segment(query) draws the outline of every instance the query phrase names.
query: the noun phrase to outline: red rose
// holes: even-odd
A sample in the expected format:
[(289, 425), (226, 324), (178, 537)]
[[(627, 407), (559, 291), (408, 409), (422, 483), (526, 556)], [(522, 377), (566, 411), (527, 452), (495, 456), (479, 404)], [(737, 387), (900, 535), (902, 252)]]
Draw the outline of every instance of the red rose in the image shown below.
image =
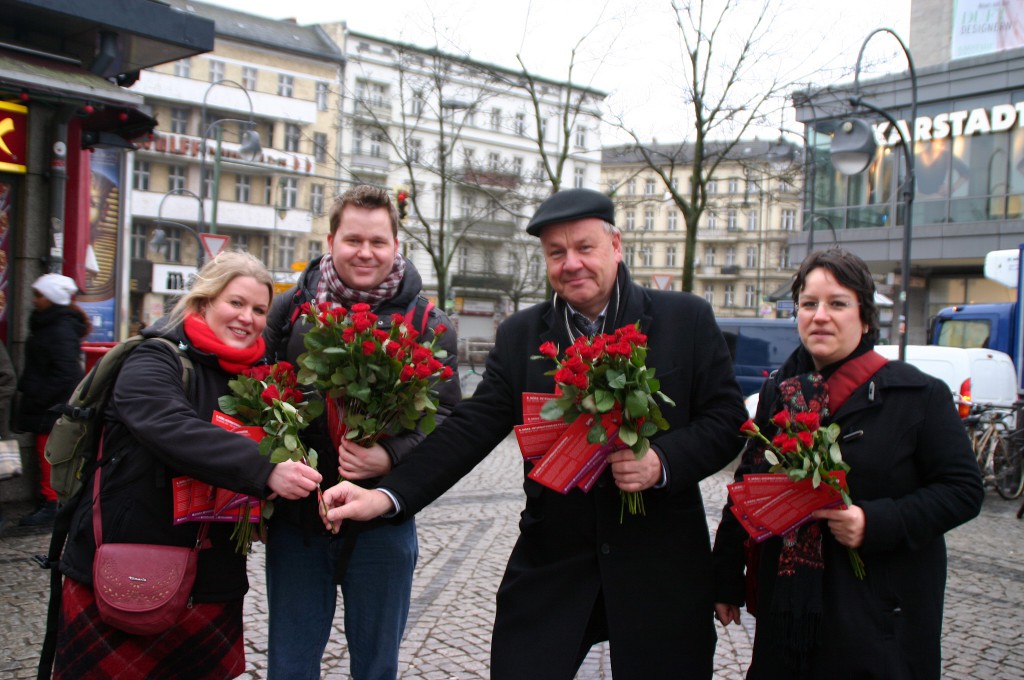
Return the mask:
[(344, 319), (348, 312), (346, 308), (342, 306), (338, 306), (331, 309), (331, 315), (334, 320), (337, 321)]
[(795, 421), (811, 432), (816, 431), (820, 426), (820, 417), (818, 413), (814, 412), (801, 412), (794, 415)]
[(401, 346), (399, 343), (392, 341), (388, 341), (383, 345), (386, 355), (394, 359), (401, 351)]
[(787, 436), (785, 441), (780, 448), (780, 451), (784, 454), (797, 452), (799, 447), (799, 442), (797, 438), (791, 436)]
[(260, 382), (264, 381), (271, 373), (272, 367), (268, 365), (262, 365), (260, 366), (255, 366), (247, 370), (245, 374)]
[(431, 376), (435, 372), (428, 363), (422, 363), (416, 365), (414, 370), (414, 374), (416, 378), (421, 379), (425, 379)]
[(405, 322), (405, 318), (402, 314), (394, 313), (391, 316), (391, 320), (392, 326), (399, 326)]
[(451, 378), (454, 373), (453, 369), (449, 366), (444, 366), (440, 375), (440, 380), (447, 380)]
[(373, 326), (375, 319), (371, 319), (371, 314), (355, 314), (352, 318), (353, 327), (355, 328), (356, 332), (361, 333), (367, 330)]
[(813, 443), (813, 434), (808, 431), (799, 431), (796, 435), (805, 448), (811, 449)]
[(588, 378), (586, 374), (576, 374), (573, 381), (576, 387), (581, 390), (585, 390), (589, 385)]
[(789, 426), (791, 419), (788, 409), (784, 409), (771, 418), (773, 422), (777, 427), (785, 429)]
[(357, 303), (352, 305), (351, 310), (353, 313), (362, 312), (369, 312), (371, 309), (370, 305), (365, 303)]
[(412, 377), (414, 373), (414, 369), (412, 365), (407, 364), (404, 365), (400, 374), (399, 379), (402, 382), (408, 382)]
[(269, 406), (273, 406), (274, 400), (280, 400), (280, 394), (276, 385), (270, 385), (264, 389), (261, 395), (262, 400)]
[(564, 384), (573, 384), (575, 374), (569, 369), (563, 368), (556, 371), (554, 378), (556, 382)]
[(362, 353), (367, 356), (371, 355), (375, 352), (377, 347), (376, 343), (370, 340), (367, 340), (362, 343)]
[(299, 404), (304, 400), (304, 396), (302, 392), (294, 387), (290, 387), (285, 390), (282, 400), (295, 404)]
[(342, 334), (342, 340), (346, 343), (352, 343), (355, 338), (356, 332), (355, 328), (350, 326), (343, 329)]
[(440, 337), (447, 332), (447, 327), (443, 324), (438, 324), (434, 329), (434, 333), (435, 337)]
[(557, 346), (552, 342), (549, 341), (542, 344), (539, 349), (539, 352), (544, 356), (551, 359), (556, 359), (558, 352)]
[(740, 429), (741, 433), (748, 434), (755, 434), (759, 432), (759, 429), (752, 419), (748, 419), (742, 424)]
[(381, 329), (373, 329), (372, 333), (374, 337), (377, 341), (382, 343), (386, 340), (389, 339), (390, 335), (388, 332)]
[(426, 361), (433, 356), (430, 350), (420, 345), (416, 345), (414, 344), (411, 355), (414, 363), (421, 363)]

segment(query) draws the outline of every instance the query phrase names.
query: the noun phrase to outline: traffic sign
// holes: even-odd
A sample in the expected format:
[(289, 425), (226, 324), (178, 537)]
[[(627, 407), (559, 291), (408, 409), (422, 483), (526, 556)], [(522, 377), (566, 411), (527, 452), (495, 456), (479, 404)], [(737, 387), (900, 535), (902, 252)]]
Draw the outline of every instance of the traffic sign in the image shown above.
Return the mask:
[(216, 257), (227, 245), (229, 241), (229, 236), (219, 234), (205, 233), (200, 233), (199, 236), (205, 251), (211, 259)]
[(652, 277), (652, 282), (655, 288), (659, 290), (671, 290), (672, 280), (673, 278), (671, 274), (654, 274)]

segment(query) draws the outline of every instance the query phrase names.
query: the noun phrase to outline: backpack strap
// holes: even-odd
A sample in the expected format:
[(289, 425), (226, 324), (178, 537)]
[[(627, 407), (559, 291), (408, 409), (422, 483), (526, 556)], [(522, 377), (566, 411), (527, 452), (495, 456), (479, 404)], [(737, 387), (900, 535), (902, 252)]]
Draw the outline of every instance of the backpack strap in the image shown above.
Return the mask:
[(405, 323), (411, 328), (417, 331), (418, 337), (422, 337), (427, 332), (430, 313), (435, 307), (433, 302), (421, 295), (417, 295), (417, 297), (408, 305), (405, 317)]

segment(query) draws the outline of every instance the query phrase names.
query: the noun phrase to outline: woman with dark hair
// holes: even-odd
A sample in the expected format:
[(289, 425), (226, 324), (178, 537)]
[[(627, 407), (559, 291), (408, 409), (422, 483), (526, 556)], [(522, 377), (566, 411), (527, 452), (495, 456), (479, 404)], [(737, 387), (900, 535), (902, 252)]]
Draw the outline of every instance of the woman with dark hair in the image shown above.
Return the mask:
[[(823, 424), (838, 423), (842, 458), (851, 466), (847, 478), (853, 503), (849, 506), (815, 511), (814, 520), (783, 536), (755, 544), (726, 507), (715, 540), (716, 615), (722, 624), (739, 623), (741, 604), (758, 618), (748, 679), (860, 678), (936, 678), (940, 677), (942, 606), (946, 573), (945, 532), (973, 518), (980, 510), (984, 490), (969, 441), (945, 384), (900, 361), (887, 362), (872, 350), (879, 330), (874, 281), (861, 258), (840, 249), (811, 253), (801, 265), (792, 287), (801, 344), (762, 388), (755, 422), (770, 441), (777, 430), (770, 418), (785, 408), (792, 412), (818, 409)], [(752, 440), (744, 449), (736, 480), (751, 472), (768, 472), (763, 449)], [(863, 580), (855, 575), (846, 549), (857, 548), (866, 568)]]
[(22, 526), (45, 526), (53, 523), (57, 509), (57, 495), (50, 484), (50, 466), (44, 455), (47, 439), (60, 413), (55, 408), (67, 402), (83, 375), (81, 343), (91, 331), (91, 323), (83, 310), (71, 301), (79, 288), (72, 278), (54, 273), (48, 273), (36, 279), (32, 284), (34, 308), (29, 317), (29, 334), (25, 342), (24, 368), (18, 386), (19, 392), (15, 430), (35, 433), (35, 449), (39, 463), (39, 498), (36, 510), (19, 521)]
[[(311, 493), (322, 479), (317, 470), (292, 460), (274, 464), (259, 452), (256, 442), (211, 423), (220, 396), (229, 393), (228, 381), (263, 359), (266, 350), (261, 336), (273, 293), (273, 280), (263, 264), (249, 254), (230, 252), (219, 255), (200, 270), (190, 291), (182, 297), (168, 319), (158, 321), (142, 332), (146, 339), (124, 360), (104, 415), (102, 463), (99, 467), (103, 540), (107, 543), (143, 543), (178, 546), (195, 546), (200, 526), (197, 522), (173, 523), (173, 478), (185, 475), (210, 485), (259, 497), (303, 498)], [(215, 680), (238, 677), (245, 669), (242, 627), (243, 598), (248, 588), (245, 556), (236, 552), (232, 523), (209, 523), (206, 548), (199, 551), (195, 581), (185, 617), (165, 632), (152, 635), (132, 635), (106, 624), (99, 615), (92, 586), (92, 566), (95, 552), (91, 492), (79, 495), (60, 565), (64, 578), (54, 674), (55, 679), (170, 677)], [(186, 390), (178, 351), (186, 353), (194, 367)], [(179, 347), (157, 340), (157, 336), (170, 340)], [(91, 478), (84, 488), (93, 489)]]

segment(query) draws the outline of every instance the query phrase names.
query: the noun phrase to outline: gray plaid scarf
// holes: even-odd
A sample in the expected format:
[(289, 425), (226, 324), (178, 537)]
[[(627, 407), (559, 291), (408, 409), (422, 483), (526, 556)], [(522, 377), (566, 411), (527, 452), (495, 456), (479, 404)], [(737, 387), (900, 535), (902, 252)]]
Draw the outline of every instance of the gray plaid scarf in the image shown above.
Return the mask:
[(398, 289), (403, 279), (406, 267), (406, 262), (400, 253), (396, 252), (394, 261), (391, 271), (379, 285), (369, 290), (364, 291), (351, 288), (342, 281), (334, 268), (330, 253), (325, 254), (322, 258), (320, 264), (321, 278), (317, 288), (316, 301), (321, 304), (325, 303), (350, 305), (360, 302), (375, 305), (394, 296)]

